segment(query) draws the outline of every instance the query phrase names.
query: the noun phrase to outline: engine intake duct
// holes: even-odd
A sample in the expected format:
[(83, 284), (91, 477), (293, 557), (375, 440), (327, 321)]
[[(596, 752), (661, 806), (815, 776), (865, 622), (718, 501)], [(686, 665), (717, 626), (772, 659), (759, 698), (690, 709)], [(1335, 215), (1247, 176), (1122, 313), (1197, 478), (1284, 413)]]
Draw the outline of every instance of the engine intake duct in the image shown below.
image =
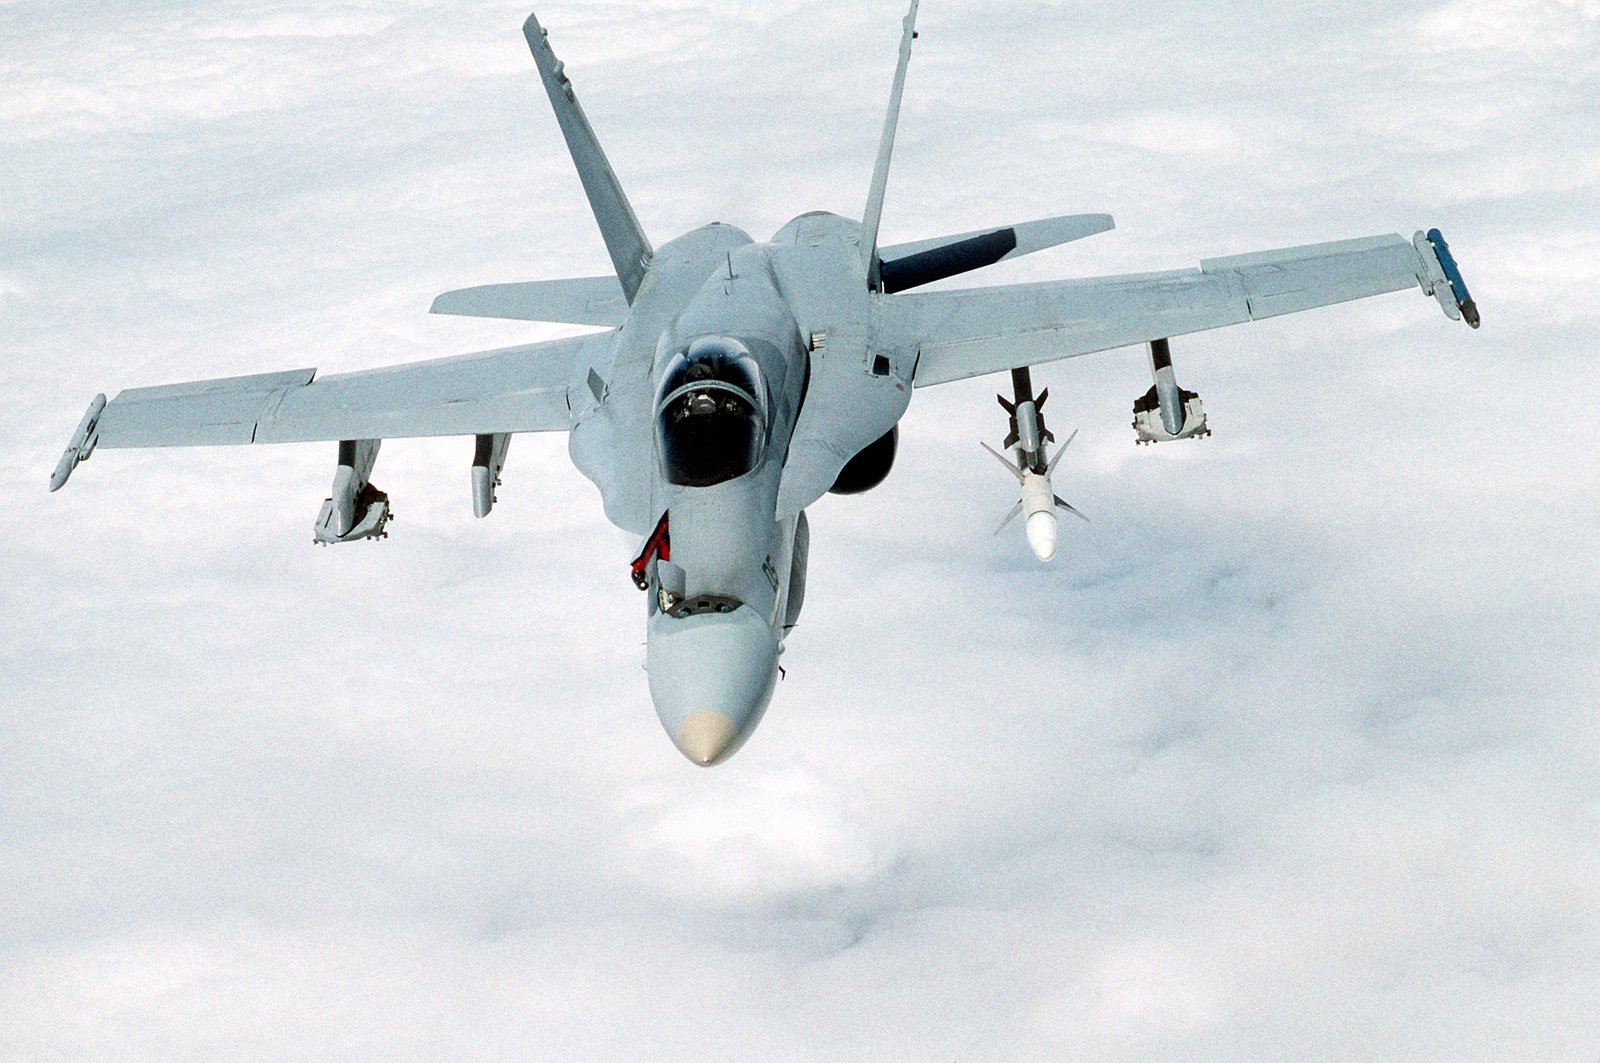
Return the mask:
[(894, 463), (897, 448), (898, 426), (894, 426), (882, 436), (859, 452), (841, 469), (830, 491), (836, 494), (847, 495), (863, 493), (876, 487), (887, 477)]

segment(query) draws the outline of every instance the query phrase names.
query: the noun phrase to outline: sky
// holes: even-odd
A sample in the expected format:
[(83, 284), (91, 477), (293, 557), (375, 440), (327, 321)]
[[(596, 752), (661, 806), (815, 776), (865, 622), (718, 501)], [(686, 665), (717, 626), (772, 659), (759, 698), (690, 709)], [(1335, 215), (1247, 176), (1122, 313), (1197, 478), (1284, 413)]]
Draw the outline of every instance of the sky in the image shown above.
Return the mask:
[[(1005, 434), (992, 378), (919, 391), (904, 422), (895, 472), (873, 493), (815, 504), (807, 602), (772, 709), (744, 751), (710, 772), (689, 766), (658, 727), (642, 672), (644, 611), (625, 569), (638, 544), (609, 524), (558, 435), (516, 438), (493, 515), (471, 517), (468, 440), (389, 441), (374, 473), (398, 513), (387, 542), (314, 549), (311, 528), (334, 472), (332, 445), (98, 453), (54, 496), (45, 481), (96, 391), (304, 366), (340, 372), (559, 336), (560, 327), (427, 316), (433, 294), (470, 284), (603, 273), (608, 263), (519, 33), (526, 8), (494, 0), (2, 1), (0, 15), (0, 466), (0, 1060), (810, 1060), (1593, 1060), (1600, 1055), (1600, 549), (1593, 354), (1600, 344), (1600, 4), (1592, 0), (1088, 4), (931, 0), (923, 5), (881, 235), (890, 243), (1070, 212), (1112, 212), (1116, 231), (1000, 266), (965, 283), (1005, 283), (1191, 266), (1203, 257), (1438, 226), (1448, 237), (1484, 316), (1473, 333), (1412, 292), (1175, 340), (1179, 381), (1204, 396), (1213, 437), (1136, 448), (1128, 408), (1150, 383), (1137, 348), (1039, 367), (1054, 431), (1081, 429), (1056, 484), (1094, 523), (1066, 522), (1055, 562), (1035, 563), (1017, 526), (994, 537), (1015, 486), (977, 446)], [(763, 239), (803, 210), (862, 211), (903, 12), (898, 2), (549, 2), (539, 12), (653, 241), (720, 219)]]

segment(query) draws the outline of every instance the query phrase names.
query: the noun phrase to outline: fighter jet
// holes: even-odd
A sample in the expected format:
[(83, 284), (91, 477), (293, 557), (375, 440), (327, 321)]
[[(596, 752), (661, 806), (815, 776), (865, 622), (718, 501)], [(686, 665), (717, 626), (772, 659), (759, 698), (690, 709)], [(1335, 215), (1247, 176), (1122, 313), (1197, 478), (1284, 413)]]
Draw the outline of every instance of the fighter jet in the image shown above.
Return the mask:
[[(806, 509), (824, 495), (867, 492), (887, 477), (896, 454), (897, 426), (917, 388), (1133, 345), (1151, 344), (1155, 384), (1134, 427), (1150, 442), (1192, 437), (1204, 424), (1197, 398), (1177, 388), (1166, 341), (1171, 337), (1411, 288), (1436, 298), (1448, 316), (1478, 325), (1476, 309), (1439, 232), (1377, 236), (1209, 260), (1170, 272), (926, 292), (912, 289), (1113, 228), (1104, 213), (1059, 217), (890, 246), (879, 245), (879, 224), (918, 8), (914, 0), (904, 22), (887, 115), (861, 220), (818, 211), (799, 215), (763, 242), (728, 224), (712, 223), (656, 247), (648, 240), (540, 23), (530, 15), (523, 32), (614, 267), (614, 275), (491, 285), (439, 295), (432, 312), (605, 327), (587, 335), (369, 371), (320, 376), (314, 368), (135, 389), (94, 399), (49, 481), (55, 491), (95, 449), (326, 441), (337, 447), (334, 485), (315, 522), (314, 540), (332, 545), (384, 536), (390, 500), (370, 479), (383, 438), (458, 435), (474, 439), (470, 491), (476, 515), (488, 515), (513, 434), (566, 430), (572, 461), (598, 488), (606, 518), (641, 541), (629, 571), (645, 595), (648, 683), (658, 718), (679, 750), (698, 766), (722, 763), (747, 741), (774, 695), (785, 638), (802, 614), (809, 538)], [(1054, 502), (1037, 437), (1014, 469), (1028, 494), (1028, 474), (1044, 475), (1049, 510)], [(1038, 436), (1038, 402), (1026, 411)]]

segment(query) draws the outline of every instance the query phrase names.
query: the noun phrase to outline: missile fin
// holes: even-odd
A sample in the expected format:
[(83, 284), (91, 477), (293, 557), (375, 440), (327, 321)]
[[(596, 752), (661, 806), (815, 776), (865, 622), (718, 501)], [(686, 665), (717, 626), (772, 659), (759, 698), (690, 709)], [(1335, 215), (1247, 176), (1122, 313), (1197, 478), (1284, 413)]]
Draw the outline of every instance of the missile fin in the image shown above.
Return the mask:
[(1071, 513), (1087, 523), (1092, 523), (1089, 517), (1057, 495), (1053, 497), (1056, 506), (1065, 510)]
[(1019, 500), (997, 527), (994, 534), (998, 536), (1003, 529), (1023, 511), (1023, 503)]
[(1024, 477), (1022, 470), (985, 443), (980, 443), (981, 446), (992, 455), (1021, 483)]
[(1049, 463), (1046, 470), (1046, 476), (1052, 476), (1056, 466), (1060, 461), (1062, 456), (1078, 434), (1078, 430), (1075, 429), (1068, 438), (1065, 443), (1063, 443)]

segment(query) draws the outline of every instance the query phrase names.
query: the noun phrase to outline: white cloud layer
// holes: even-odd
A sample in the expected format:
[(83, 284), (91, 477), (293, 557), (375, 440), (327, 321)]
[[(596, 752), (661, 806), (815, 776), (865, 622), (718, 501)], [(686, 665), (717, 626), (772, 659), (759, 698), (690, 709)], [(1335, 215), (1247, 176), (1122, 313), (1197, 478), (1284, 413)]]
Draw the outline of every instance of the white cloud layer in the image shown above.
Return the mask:
[[(1080, 425), (1063, 492), (1093, 516), (1040, 568), (1017, 535), (989, 536), (1012, 496), (975, 442), (1003, 432), (990, 380), (921, 392), (903, 426), (899, 467), (876, 493), (815, 506), (808, 607), (768, 720), (727, 767), (692, 770), (658, 730), (642, 673), (643, 611), (623, 568), (635, 544), (609, 526), (559, 438), (518, 438), (495, 515), (470, 518), (465, 441), (391, 441), (377, 471), (400, 516), (383, 546), (308, 547), (334, 455), (315, 447), (98, 454), (58, 496), (43, 485), (84, 403), (98, 390), (303, 365), (347, 370), (555, 335), (547, 328), (427, 317), (431, 295), (463, 284), (601, 272), (606, 260), (518, 34), (527, 9), (502, 2), (151, 0), (118, 6), (21, 0), (0, 6), (0, 378), (14, 410), (0, 427), (0, 667), (7, 694), (0, 759), (0, 1057), (11, 1059), (957, 1059), (1420, 1060), (1593, 1059), (1600, 1047), (1594, 971), (1600, 970), (1600, 584), (1592, 353), (1600, 344), (1600, 18), (1591, 0), (1115, 5), (925, 4), (884, 227), (892, 241), (1077, 210), (1115, 212), (1118, 231), (994, 270), (995, 281), (1182, 266), (1204, 256), (1438, 224), (1451, 239), (1486, 320), (1471, 334), (1413, 294), (1195, 337), (1174, 344), (1182, 379), (1205, 396), (1217, 435), (1204, 443), (1135, 449), (1126, 410), (1149, 383), (1138, 350), (1038, 369), (1056, 432)], [(540, 9), (648, 230), (659, 241), (714, 218), (766, 235), (808, 208), (860, 212), (898, 37), (899, 4), (614, 3)]]

